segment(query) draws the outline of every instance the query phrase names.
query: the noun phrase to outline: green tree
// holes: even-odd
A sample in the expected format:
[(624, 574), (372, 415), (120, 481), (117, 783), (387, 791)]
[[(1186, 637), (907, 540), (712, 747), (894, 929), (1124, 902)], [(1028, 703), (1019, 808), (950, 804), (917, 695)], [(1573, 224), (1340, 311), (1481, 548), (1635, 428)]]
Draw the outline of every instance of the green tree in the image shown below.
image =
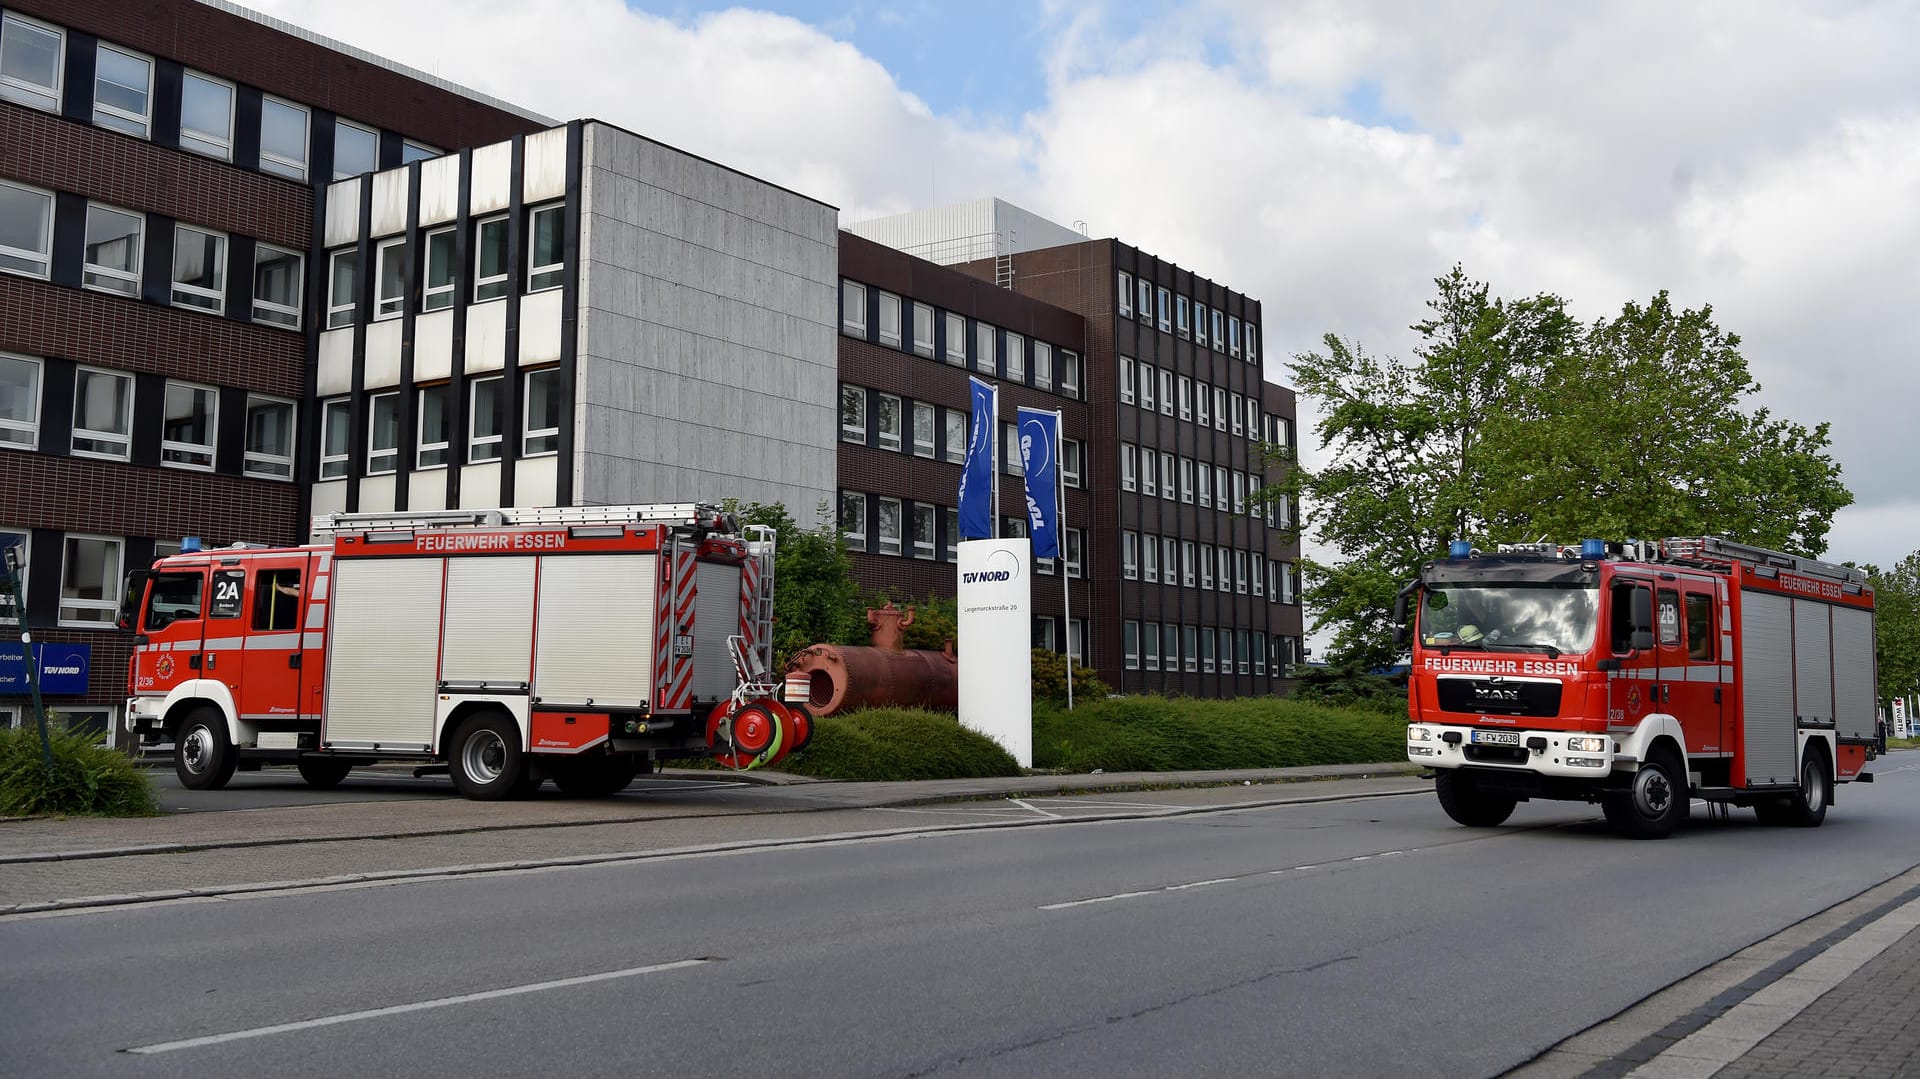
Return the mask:
[[(738, 514), (742, 525), (764, 525), (776, 529), (773, 647), (775, 673), (783, 670), (788, 656), (814, 643), (866, 643), (866, 626), (843, 537), (831, 526), (810, 530), (797, 523), (782, 504), (741, 503), (729, 501), (726, 508)], [(820, 509), (821, 520), (828, 520), (824, 504)]]
[(1876, 597), (1877, 653), (1880, 697), (1908, 696), (1920, 689), (1920, 550), (1903, 559), (1887, 572), (1870, 565), (1865, 568)]
[(1809, 429), (1745, 407), (1756, 386), (1738, 349), (1740, 339), (1713, 324), (1711, 308), (1676, 311), (1664, 291), (1644, 305), (1628, 302), (1618, 316), (1581, 327), (1552, 294), (1502, 301), (1456, 266), (1437, 285), (1412, 362), (1376, 358), (1330, 333), (1324, 351), (1299, 355), (1291, 367), (1296, 387), (1325, 414), (1319, 441), (1332, 460), (1316, 472), (1295, 468), (1261, 497), (1302, 497), (1302, 527), (1335, 553), (1329, 561), (1305, 560), (1305, 598), (1319, 626), (1335, 628), (1331, 659), (1373, 667), (1392, 660), (1391, 609), (1396, 588), (1458, 537), (1484, 547), (1501, 542), (1713, 534), (1808, 555), (1821, 554), (1834, 512), (1852, 501), (1828, 449), (1828, 426)]

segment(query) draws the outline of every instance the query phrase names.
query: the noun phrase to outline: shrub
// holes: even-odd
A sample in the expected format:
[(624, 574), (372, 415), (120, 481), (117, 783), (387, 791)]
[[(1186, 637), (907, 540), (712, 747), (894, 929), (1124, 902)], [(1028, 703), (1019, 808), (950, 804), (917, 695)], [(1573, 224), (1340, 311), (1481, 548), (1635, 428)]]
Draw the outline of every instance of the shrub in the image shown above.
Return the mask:
[(1036, 702), (1034, 721), (1035, 767), (1078, 772), (1210, 770), (1398, 761), (1404, 758), (1404, 716), (1276, 698), (1244, 698), (1224, 701), (1134, 696), (1078, 701), (1074, 711)]
[[(1046, 701), (1064, 705), (1067, 701), (1066, 667), (1068, 660), (1066, 656), (1047, 649), (1032, 650), (1031, 678), (1034, 702)], [(1110, 690), (1098, 677), (1095, 671), (1075, 661), (1073, 665), (1073, 695), (1075, 703), (1107, 697)]]
[(960, 726), (953, 714), (905, 708), (879, 708), (817, 720), (812, 743), (779, 765), (780, 770), (818, 778), (849, 780), (912, 780), (1021, 775), (1021, 768), (1007, 752), (986, 736)]
[(49, 733), (54, 767), (51, 776), (45, 767), (37, 725), (29, 723), (13, 729), (0, 729), (0, 815), (37, 815), (152, 816), (160, 812), (149, 780), (124, 753), (97, 744), (94, 732), (68, 729), (49, 716)]
[(1351, 663), (1341, 665), (1297, 668), (1297, 682), (1292, 696), (1295, 700), (1404, 716), (1407, 711), (1407, 683), (1405, 674), (1394, 676), (1372, 674)]

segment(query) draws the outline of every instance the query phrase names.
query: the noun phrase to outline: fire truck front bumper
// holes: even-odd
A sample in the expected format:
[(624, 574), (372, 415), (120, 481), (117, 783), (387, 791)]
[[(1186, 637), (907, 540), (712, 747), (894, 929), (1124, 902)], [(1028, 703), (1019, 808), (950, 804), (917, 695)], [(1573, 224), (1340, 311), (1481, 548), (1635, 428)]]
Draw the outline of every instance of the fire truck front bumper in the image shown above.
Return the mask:
[(1410, 762), (1433, 768), (1485, 767), (1505, 768), (1564, 778), (1603, 780), (1610, 774), (1616, 759), (1614, 740), (1606, 735), (1577, 732), (1499, 728), (1417, 722), (1408, 724), (1407, 753)]

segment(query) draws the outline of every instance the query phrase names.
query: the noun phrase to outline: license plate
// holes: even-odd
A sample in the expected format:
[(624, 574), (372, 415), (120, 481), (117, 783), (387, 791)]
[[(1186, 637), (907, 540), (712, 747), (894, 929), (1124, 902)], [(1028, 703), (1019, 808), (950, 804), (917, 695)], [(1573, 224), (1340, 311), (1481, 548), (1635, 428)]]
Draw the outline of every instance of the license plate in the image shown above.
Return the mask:
[(1520, 745), (1520, 736), (1518, 732), (1508, 731), (1488, 731), (1476, 730), (1471, 733), (1471, 739), (1475, 744), (1516, 746)]

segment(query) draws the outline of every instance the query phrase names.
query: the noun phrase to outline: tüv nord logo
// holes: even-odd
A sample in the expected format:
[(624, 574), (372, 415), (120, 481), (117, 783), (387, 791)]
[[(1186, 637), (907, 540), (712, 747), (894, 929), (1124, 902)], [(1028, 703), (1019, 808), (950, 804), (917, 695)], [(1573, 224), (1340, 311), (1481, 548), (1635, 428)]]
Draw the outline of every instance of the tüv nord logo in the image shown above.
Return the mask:
[(982, 570), (962, 572), (961, 577), (962, 584), (993, 583), (1003, 583), (1017, 579), (1019, 568), (1019, 560), (1012, 552), (1001, 550), (988, 555), (988, 567)]

